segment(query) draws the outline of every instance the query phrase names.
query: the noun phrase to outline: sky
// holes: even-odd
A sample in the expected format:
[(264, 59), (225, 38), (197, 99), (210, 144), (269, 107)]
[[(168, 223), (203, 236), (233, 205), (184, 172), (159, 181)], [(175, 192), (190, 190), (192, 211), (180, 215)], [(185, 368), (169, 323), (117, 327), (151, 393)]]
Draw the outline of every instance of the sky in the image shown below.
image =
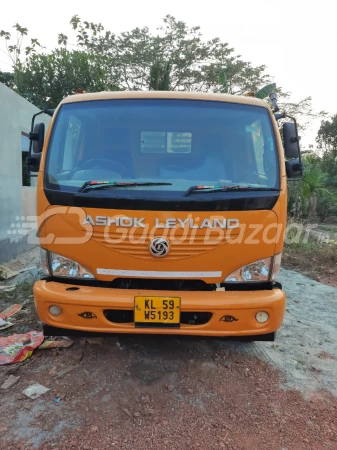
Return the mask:
[[(286, 91), (291, 91), (291, 101), (298, 101), (311, 95), (313, 109), (318, 112), (324, 110), (331, 114), (337, 114), (337, 0), (310, 1), (306, 0), (242, 0), (230, 1), (209, 0), (205, 1), (177, 0), (162, 1), (150, 0), (103, 1), (99, 0), (58, 0), (54, 1), (36, 0), (32, 3), (25, 0), (17, 0), (12, 4), (7, 2), (6, 11), (2, 9), (0, 19), (0, 29), (11, 31), (15, 23), (27, 27), (31, 36), (39, 39), (42, 45), (49, 49), (56, 48), (58, 33), (71, 34), (70, 18), (77, 13), (84, 21), (101, 22), (106, 29), (117, 33), (137, 27), (147, 26), (153, 31), (160, 25), (164, 16), (170, 14), (192, 26), (199, 25), (206, 40), (216, 37), (227, 43), (245, 60), (255, 65), (263, 64), (267, 66), (267, 72), (274, 77), (274, 81)], [(302, 137), (302, 148), (310, 144), (314, 144), (320, 120), (315, 120)], [(10, 60), (4, 53), (4, 43), (0, 41), (0, 70), (10, 70)]]

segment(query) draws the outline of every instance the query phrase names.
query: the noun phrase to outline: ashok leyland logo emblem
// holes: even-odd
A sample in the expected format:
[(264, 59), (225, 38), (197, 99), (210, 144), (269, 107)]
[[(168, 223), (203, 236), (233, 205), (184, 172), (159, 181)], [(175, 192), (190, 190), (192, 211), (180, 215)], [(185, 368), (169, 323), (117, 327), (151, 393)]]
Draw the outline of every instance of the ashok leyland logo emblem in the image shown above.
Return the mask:
[(166, 256), (169, 251), (170, 247), (169, 243), (165, 238), (159, 237), (152, 240), (149, 247), (151, 252), (153, 256), (158, 257), (162, 257)]

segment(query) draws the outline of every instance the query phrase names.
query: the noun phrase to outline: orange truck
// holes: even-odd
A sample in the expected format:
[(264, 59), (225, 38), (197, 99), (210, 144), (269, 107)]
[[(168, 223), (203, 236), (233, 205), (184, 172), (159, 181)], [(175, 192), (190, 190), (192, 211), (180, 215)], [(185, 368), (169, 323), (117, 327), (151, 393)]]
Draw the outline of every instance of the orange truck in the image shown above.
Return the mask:
[(273, 340), (282, 323), (286, 302), (285, 294), (277, 278), (280, 268), (287, 214), (287, 179), (300, 178), (302, 169), (296, 120), (284, 121), (281, 137), (277, 120), (286, 117), (278, 112), (275, 96), (271, 95), (271, 104), (253, 97), (218, 94), (155, 91), (151, 92), (109, 92), (76, 94), (65, 98), (56, 109), (43, 111), (53, 117), (45, 137), (43, 124), (32, 122), (31, 145), (28, 167), (38, 175), (37, 192), (38, 234), (41, 248), (42, 276), (34, 285), (35, 306), (47, 334), (129, 333), (172, 334), (244, 338), (255, 340)]

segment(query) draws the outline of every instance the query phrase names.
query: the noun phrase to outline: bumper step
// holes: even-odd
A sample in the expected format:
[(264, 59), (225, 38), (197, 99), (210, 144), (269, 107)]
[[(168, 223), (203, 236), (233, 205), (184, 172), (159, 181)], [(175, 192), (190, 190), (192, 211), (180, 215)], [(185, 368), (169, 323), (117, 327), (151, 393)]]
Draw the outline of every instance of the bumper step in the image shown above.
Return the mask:
[[(54, 336), (95, 337), (108, 337), (121, 335), (125, 336), (125, 333), (106, 333), (92, 332), (80, 330), (75, 330), (55, 327), (43, 324), (43, 332), (44, 336)], [(271, 333), (248, 336), (228, 336), (224, 337), (210, 336), (195, 336), (191, 335), (189, 336), (179, 335), (179, 339), (187, 338), (200, 339), (214, 339), (234, 341), (248, 342), (257, 341), (266, 341), (271, 342), (275, 341), (276, 335), (276, 331)], [(138, 333), (143, 335), (145, 333)], [(168, 335), (172, 335), (169, 332)], [(135, 335), (133, 334), (128, 336)]]

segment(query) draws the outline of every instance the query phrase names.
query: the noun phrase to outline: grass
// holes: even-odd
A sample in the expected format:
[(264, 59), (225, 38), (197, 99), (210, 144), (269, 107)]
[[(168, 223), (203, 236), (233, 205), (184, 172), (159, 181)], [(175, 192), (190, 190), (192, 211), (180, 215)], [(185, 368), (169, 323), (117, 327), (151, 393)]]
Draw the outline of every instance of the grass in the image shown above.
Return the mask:
[(17, 285), (13, 291), (0, 293), (0, 302), (3, 303), (3, 302), (10, 303), (20, 303), (20, 301), (27, 299), (31, 296), (32, 296), (33, 290), (34, 281), (30, 280), (26, 280), (21, 283)]
[(332, 233), (337, 233), (337, 225), (319, 225), (319, 229), (325, 231)]

